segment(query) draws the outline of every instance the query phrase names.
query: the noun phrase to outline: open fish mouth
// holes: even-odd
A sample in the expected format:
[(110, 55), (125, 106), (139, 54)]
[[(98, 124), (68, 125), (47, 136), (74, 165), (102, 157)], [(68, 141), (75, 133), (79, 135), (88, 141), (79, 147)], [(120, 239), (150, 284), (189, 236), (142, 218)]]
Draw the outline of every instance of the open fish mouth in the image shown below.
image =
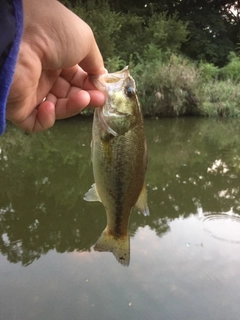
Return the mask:
[(122, 87), (123, 83), (128, 77), (134, 82), (134, 79), (131, 77), (129, 68), (127, 65), (125, 68), (120, 71), (112, 73), (106, 73), (101, 75), (95, 76), (91, 76), (91, 80), (97, 89), (98, 89), (104, 92), (107, 92), (108, 88), (111, 87), (111, 90), (118, 90)]

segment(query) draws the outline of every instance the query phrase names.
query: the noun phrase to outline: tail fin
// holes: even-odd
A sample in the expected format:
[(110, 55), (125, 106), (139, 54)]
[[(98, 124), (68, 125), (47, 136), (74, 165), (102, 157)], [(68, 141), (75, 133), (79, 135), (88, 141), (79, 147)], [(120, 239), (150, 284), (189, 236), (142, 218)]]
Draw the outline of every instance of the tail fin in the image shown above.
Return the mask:
[(125, 266), (128, 266), (130, 261), (130, 238), (128, 234), (126, 236), (122, 237), (115, 237), (107, 232), (106, 228), (102, 233), (102, 234), (96, 243), (94, 247), (95, 252), (96, 251), (103, 252), (112, 252), (118, 262)]

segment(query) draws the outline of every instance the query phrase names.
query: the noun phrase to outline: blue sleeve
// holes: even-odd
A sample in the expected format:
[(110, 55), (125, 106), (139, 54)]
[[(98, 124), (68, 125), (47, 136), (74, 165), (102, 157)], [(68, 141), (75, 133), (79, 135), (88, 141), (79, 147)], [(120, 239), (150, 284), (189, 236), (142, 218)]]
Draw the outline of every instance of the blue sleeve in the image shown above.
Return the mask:
[(15, 68), (17, 60), (22, 35), (23, 31), (23, 11), (22, 0), (1, 0), (0, 7), (0, 136), (4, 132), (6, 124), (6, 105), (9, 92), (12, 81)]

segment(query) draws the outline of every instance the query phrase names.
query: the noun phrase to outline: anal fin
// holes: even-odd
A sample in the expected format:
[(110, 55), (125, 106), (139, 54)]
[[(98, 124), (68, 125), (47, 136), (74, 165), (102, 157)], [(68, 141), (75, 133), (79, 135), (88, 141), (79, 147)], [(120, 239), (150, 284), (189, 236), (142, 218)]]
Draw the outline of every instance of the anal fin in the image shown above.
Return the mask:
[(144, 181), (143, 187), (140, 194), (138, 199), (135, 205), (136, 209), (145, 215), (146, 216), (150, 215), (150, 214), (147, 202), (147, 197), (146, 184)]
[(101, 200), (97, 191), (96, 184), (94, 183), (86, 194), (85, 193), (84, 200), (89, 201), (100, 201), (101, 203)]

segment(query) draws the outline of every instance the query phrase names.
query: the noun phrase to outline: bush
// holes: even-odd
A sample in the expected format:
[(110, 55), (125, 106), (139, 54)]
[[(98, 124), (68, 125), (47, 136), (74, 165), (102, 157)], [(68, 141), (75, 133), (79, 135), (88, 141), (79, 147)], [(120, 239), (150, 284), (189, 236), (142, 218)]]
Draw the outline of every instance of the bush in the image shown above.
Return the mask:
[(226, 81), (210, 82), (201, 89), (203, 89), (202, 93), (204, 97), (204, 100), (201, 106), (201, 114), (209, 116), (230, 117), (240, 117), (240, 85), (234, 85), (230, 79)]
[(200, 101), (199, 96), (199, 75), (197, 69), (194, 64), (183, 58), (173, 54), (167, 63), (164, 59), (154, 60), (150, 63), (146, 65), (144, 64), (140, 64), (135, 67), (133, 71), (138, 84), (139, 97), (142, 102), (144, 115), (148, 115), (173, 116), (198, 114)]
[(223, 80), (227, 80), (230, 79), (233, 81), (239, 82), (240, 80), (240, 57), (235, 54), (236, 53), (231, 52), (229, 55), (229, 62), (227, 65), (220, 69), (220, 75)]
[(201, 61), (199, 64), (199, 69), (200, 75), (202, 79), (204, 82), (216, 79), (219, 73), (219, 68), (214, 65), (211, 63), (205, 63)]

